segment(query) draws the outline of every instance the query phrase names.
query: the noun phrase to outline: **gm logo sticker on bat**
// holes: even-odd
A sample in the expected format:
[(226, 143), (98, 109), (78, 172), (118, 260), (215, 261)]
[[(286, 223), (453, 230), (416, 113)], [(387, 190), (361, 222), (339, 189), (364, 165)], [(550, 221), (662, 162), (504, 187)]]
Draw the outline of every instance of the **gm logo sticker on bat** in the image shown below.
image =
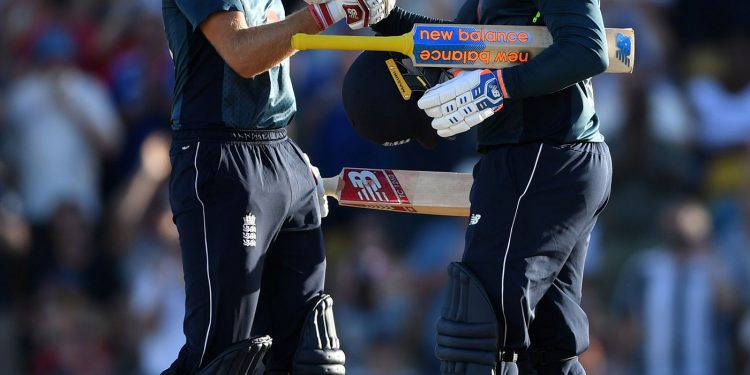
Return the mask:
[(351, 201), (374, 202), (397, 204), (410, 204), (409, 200), (400, 183), (392, 170), (362, 169), (355, 169), (347, 168), (342, 172), (349, 183), (345, 184), (340, 194), (340, 201)]
[[(526, 31), (512, 30), (504, 30), (495, 26), (488, 28), (480, 26), (431, 25), (416, 25), (414, 32), (414, 57), (419, 64), (472, 65), (480, 62), (486, 64), (507, 62), (514, 63), (523, 63), (529, 60), (530, 54), (520, 48), (532, 44), (532, 35)], [(519, 50), (488, 50), (490, 47), (519, 47)]]

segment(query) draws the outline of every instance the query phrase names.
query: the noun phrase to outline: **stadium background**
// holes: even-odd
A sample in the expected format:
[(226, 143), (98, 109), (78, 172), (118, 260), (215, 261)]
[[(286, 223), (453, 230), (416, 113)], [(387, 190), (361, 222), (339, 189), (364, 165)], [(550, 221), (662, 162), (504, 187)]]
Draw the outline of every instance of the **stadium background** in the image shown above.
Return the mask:
[[(0, 353), (0, 375), (155, 375), (169, 364), (182, 342), (181, 325), (183, 296), (178, 246), (167, 199), (169, 129), (167, 125), (173, 76), (171, 62), (163, 39), (159, 0), (0, 0)], [(591, 319), (591, 348), (582, 359), (590, 375), (650, 374), (639, 366), (667, 369), (683, 362), (697, 374), (750, 374), (750, 173), (750, 22), (750, 4), (743, 0), (709, 2), (702, 0), (602, 0), (607, 27), (634, 27), (637, 34), (636, 72), (632, 75), (602, 75), (595, 79), (597, 107), (615, 162), (613, 197), (594, 235), (587, 264), (584, 305)], [(348, 359), (347, 372), (352, 375), (424, 375), (438, 373), (432, 354), (434, 321), (440, 306), (446, 265), (461, 255), (463, 219), (412, 216), (339, 208), (335, 204), (324, 224), (329, 254), (328, 289), (335, 297), (338, 328)], [(341, 80), (356, 53), (302, 52), (291, 60), (299, 111), (291, 130), (324, 175), (335, 175), (343, 166), (468, 171), (475, 160), (471, 134), (427, 152), (415, 144), (387, 149), (359, 139), (348, 124), (340, 99)], [(401, 7), (450, 20), (460, 2), (447, 0), (399, 0)], [(688, 239), (681, 251), (669, 246), (674, 238)], [(678, 355), (684, 344), (696, 356)], [(302, 2), (288, 1), (288, 9), (300, 7)], [(331, 32), (348, 33), (344, 25)]]

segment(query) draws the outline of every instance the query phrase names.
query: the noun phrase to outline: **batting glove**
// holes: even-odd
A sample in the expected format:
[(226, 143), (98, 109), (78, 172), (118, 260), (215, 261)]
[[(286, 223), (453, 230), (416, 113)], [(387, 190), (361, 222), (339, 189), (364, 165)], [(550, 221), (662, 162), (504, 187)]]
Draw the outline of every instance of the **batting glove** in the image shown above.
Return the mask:
[(395, 0), (305, 0), (318, 25), (322, 31), (344, 18), (351, 29), (360, 29), (374, 24), (386, 18), (395, 6)]
[(329, 209), (327, 197), (325, 193), (323, 182), (318, 168), (312, 165), (308, 156), (306, 153), (302, 153), (303, 158), (310, 170), (314, 179), (316, 185), (316, 189), (318, 197), (318, 202), (320, 211), (320, 215), (322, 218), (327, 216), (329, 212)]
[(450, 137), (469, 130), (502, 109), (505, 90), (502, 81), (502, 75), (500, 70), (476, 70), (462, 73), (456, 77), (428, 90), (418, 102), (418, 106), (425, 111), (427, 115), (433, 118), (432, 127), (437, 130), (438, 135), (442, 137)]

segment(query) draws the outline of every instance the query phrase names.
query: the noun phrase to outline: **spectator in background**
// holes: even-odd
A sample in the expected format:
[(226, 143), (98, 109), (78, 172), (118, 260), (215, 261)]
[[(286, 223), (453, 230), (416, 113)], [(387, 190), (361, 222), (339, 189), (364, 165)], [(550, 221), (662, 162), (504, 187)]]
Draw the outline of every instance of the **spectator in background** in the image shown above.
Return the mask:
[(633, 257), (621, 275), (615, 295), (616, 315), (620, 318), (617, 323), (620, 352), (629, 353), (628, 357), (620, 359), (622, 364), (631, 364), (625, 374), (654, 375), (699, 375), (732, 374), (729, 346), (731, 340), (725, 324), (736, 313), (737, 303), (733, 297), (736, 293), (710, 243), (711, 225), (707, 210), (702, 204), (691, 200), (682, 200), (662, 212), (662, 245)]
[(83, 72), (74, 64), (77, 48), (74, 38), (65, 28), (50, 28), (43, 33), (33, 46), (34, 68), (16, 82), (8, 94), (9, 128), (4, 136), (11, 149), (6, 151), (18, 179), (18, 185), (28, 219), (35, 225), (46, 224), (52, 217), (54, 209), (64, 201), (72, 202), (79, 208), (86, 219), (90, 221), (98, 218), (101, 210), (101, 197), (99, 189), (101, 162), (116, 151), (120, 136), (120, 122), (115, 108), (105, 87), (95, 78)]
[(170, 171), (169, 152), (169, 133), (158, 131), (150, 134), (140, 148), (140, 162), (122, 191), (117, 193), (112, 201), (113, 206), (109, 238), (112, 242), (112, 246), (120, 256), (119, 267), (125, 277), (125, 282), (128, 292), (130, 323), (120, 332), (133, 358), (133, 370), (142, 375), (156, 375), (169, 366), (178, 353), (184, 340), (182, 329), (182, 319), (184, 315), (184, 286), (178, 237), (169, 206), (166, 189), (166, 181)]
[(156, 17), (142, 10), (135, 13), (140, 20), (137, 25), (129, 24), (129, 46), (111, 59), (107, 74), (107, 81), (118, 109), (122, 117), (125, 132), (121, 151), (113, 161), (113, 170), (109, 171), (110, 183), (115, 185), (131, 174), (138, 165), (141, 145), (154, 130), (165, 130), (170, 118), (172, 93), (174, 82), (174, 68), (165, 39), (153, 37), (163, 33), (163, 25), (160, 12)]
[(164, 368), (170, 367), (173, 358), (177, 356), (184, 340), (182, 329), (182, 318), (184, 314), (184, 284), (181, 264), (179, 242), (169, 206), (164, 193), (141, 223), (138, 237), (125, 264), (128, 270), (129, 310), (133, 318), (133, 325), (128, 328), (136, 337), (139, 372), (144, 375), (159, 375)]
[(73, 202), (63, 202), (57, 206), (49, 223), (47, 235), (49, 244), (48, 253), (37, 261), (30, 275), (33, 279), (32, 286), (32, 293), (49, 285), (65, 286), (80, 293), (95, 302), (114, 311), (118, 308), (117, 303), (122, 291), (121, 279), (116, 269), (114, 261), (104, 249), (96, 241), (93, 224), (87, 220), (81, 209)]
[(738, 287), (735, 299), (742, 304), (745, 311), (737, 323), (736, 330), (738, 337), (736, 355), (738, 374), (750, 375), (750, 153), (747, 149), (740, 153), (743, 162), (733, 167), (739, 178), (738, 184), (718, 198), (714, 204), (714, 214), (717, 230), (715, 236), (720, 253), (727, 266), (727, 275)]
[[(636, 30), (637, 54), (634, 74), (603, 74), (593, 78), (597, 112), (600, 117), (603, 131), (612, 150), (614, 169), (618, 172), (613, 175), (613, 194), (608, 206), (612, 213), (605, 212), (601, 222), (607, 227), (607, 247), (608, 255), (620, 258), (629, 253), (633, 247), (647, 246), (658, 239), (658, 224), (649, 208), (658, 207), (678, 190), (696, 192), (695, 164), (691, 154), (694, 134), (691, 109), (681, 85), (679, 65), (681, 60), (676, 54), (683, 51), (675, 40), (675, 33), (668, 21), (670, 7), (674, 0), (602, 0), (605, 25), (609, 27), (631, 27)], [(634, 200), (644, 204), (633, 205)]]
[[(32, 373), (42, 375), (111, 375), (110, 361), (117, 361), (116, 348), (108, 337), (114, 326), (119, 326), (123, 318), (123, 285), (112, 258), (95, 241), (92, 222), (88, 221), (75, 203), (62, 202), (54, 211), (47, 227), (48, 247), (40, 250), (46, 252), (31, 260), (27, 276), (32, 279), (29, 294), (34, 296), (30, 314), (33, 318), (28, 327), (30, 336), (43, 335), (43, 342), (35, 342), (30, 355)], [(97, 370), (89, 370), (90, 366), (96, 366)]]
[(25, 302), (20, 283), (22, 267), (19, 267), (27, 255), (30, 243), (30, 230), (24, 218), (18, 194), (6, 183), (6, 171), (4, 165), (0, 161), (0, 332), (4, 332), (0, 337), (0, 374), (9, 375), (21, 375), (19, 366), (22, 352), (17, 344), (20, 332), (17, 322), (21, 313), (19, 305)]
[(98, 305), (78, 290), (68, 286), (48, 285), (37, 293), (34, 300), (34, 310), (30, 317), (31, 359), (29, 375), (116, 375), (116, 360), (110, 328), (106, 313), (99, 309)]
[(715, 199), (713, 211), (715, 226), (715, 237), (718, 249), (727, 267), (728, 275), (738, 287), (739, 294), (737, 299), (742, 301), (746, 306), (750, 306), (750, 149), (741, 153), (742, 163), (733, 168), (739, 168), (739, 170), (724, 173), (735, 174), (732, 180), (736, 180), (729, 189)]
[(413, 340), (413, 355), (415, 359), (415, 367), (420, 370), (420, 374), (436, 374), (440, 372), (440, 362), (435, 360), (434, 351), (437, 344), (434, 329), (440, 317), (440, 313), (444, 304), (448, 276), (446, 272), (447, 266), (451, 262), (460, 260), (464, 246), (465, 228), (468, 223), (466, 218), (454, 218), (432, 218), (422, 225), (408, 249), (405, 260), (407, 283), (412, 289), (410, 321), (415, 322), (410, 333), (415, 336)]
[(356, 234), (350, 247), (335, 266), (335, 281), (332, 286), (337, 297), (336, 324), (347, 328), (337, 330), (347, 351), (347, 375), (403, 375), (410, 374), (410, 359), (402, 335), (408, 328), (409, 287), (404, 270), (394, 255), (396, 251), (390, 241), (392, 236), (387, 232), (382, 215), (360, 215), (351, 223), (352, 227), (350, 233)]
[(698, 120), (695, 139), (701, 149), (710, 154), (720, 154), (745, 145), (750, 141), (750, 69), (746, 69), (750, 64), (750, 36), (735, 36), (719, 42), (698, 47), (691, 57), (689, 69), (690, 76), (687, 82), (688, 94)]

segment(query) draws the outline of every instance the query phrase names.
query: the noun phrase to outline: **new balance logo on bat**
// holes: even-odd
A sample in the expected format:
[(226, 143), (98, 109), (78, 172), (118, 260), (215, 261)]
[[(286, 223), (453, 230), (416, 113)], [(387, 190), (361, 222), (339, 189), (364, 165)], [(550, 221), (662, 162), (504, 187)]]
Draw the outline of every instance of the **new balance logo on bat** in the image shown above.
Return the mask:
[(626, 66), (631, 67), (631, 61), (630, 57), (632, 50), (632, 42), (631, 38), (626, 36), (619, 32), (616, 36), (616, 43), (617, 49), (615, 55), (617, 59), (623, 62)]
[(354, 187), (360, 189), (358, 192), (358, 196), (360, 200), (385, 202), (390, 201), (386, 193), (381, 191), (382, 186), (373, 172), (369, 171), (362, 171), (358, 172), (352, 171), (346, 175)]

